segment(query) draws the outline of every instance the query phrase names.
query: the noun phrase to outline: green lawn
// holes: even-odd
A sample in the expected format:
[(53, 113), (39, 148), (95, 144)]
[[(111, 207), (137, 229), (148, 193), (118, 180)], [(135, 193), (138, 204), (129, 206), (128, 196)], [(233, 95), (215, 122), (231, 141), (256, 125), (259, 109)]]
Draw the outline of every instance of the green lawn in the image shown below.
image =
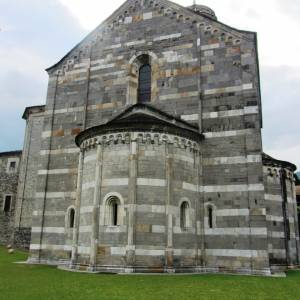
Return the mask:
[(14, 264), (13, 262), (26, 260), (26, 254), (19, 252), (8, 256), (6, 249), (0, 247), (0, 300), (7, 300), (55, 300), (71, 299), (75, 300), (106, 299), (112, 300), (121, 299), (170, 299), (174, 300), (179, 299), (247, 299), (300, 299), (300, 271), (289, 271), (287, 278), (273, 278), (238, 276), (216, 275), (165, 276), (139, 275), (97, 275), (73, 273), (61, 271), (53, 267)]

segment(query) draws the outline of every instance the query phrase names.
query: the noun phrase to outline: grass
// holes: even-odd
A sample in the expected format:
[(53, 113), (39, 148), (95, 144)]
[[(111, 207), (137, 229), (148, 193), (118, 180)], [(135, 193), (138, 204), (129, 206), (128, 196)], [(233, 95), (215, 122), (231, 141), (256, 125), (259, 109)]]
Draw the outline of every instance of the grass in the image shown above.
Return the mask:
[(162, 299), (166, 300), (207, 299), (281, 299), (300, 299), (300, 271), (289, 271), (287, 278), (274, 278), (239, 276), (221, 275), (158, 276), (148, 275), (96, 275), (59, 271), (55, 267), (14, 264), (14, 262), (26, 260), (26, 253), (18, 252), (9, 256), (5, 248), (0, 248), (0, 300), (62, 300), (67, 299), (78, 300), (107, 299), (111, 300), (124, 299), (137, 299), (141, 300), (148, 299), (155, 300)]

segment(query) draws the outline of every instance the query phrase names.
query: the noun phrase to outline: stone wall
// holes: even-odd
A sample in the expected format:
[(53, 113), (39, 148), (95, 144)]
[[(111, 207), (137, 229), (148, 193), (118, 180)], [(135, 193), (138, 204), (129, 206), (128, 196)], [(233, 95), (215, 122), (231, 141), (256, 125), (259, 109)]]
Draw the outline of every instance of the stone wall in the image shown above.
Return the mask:
[(19, 249), (24, 249), (29, 250), (30, 243), (31, 237), (31, 227), (27, 227), (23, 228), (22, 227), (20, 228), (14, 228), (14, 232), (13, 241), (14, 247), (18, 248)]
[[(68, 208), (75, 206), (79, 151), (74, 142), (76, 136), (82, 131), (106, 122), (125, 108), (137, 102), (137, 72), (141, 55), (148, 55), (152, 70), (151, 105), (199, 127), (199, 132), (204, 133), (205, 139), (201, 145), (202, 162), (197, 175), (201, 177), (201, 195), (205, 206), (211, 205), (217, 212), (215, 229), (205, 232), (205, 246), (206, 268), (228, 271), (234, 270), (269, 270), (265, 192), (262, 162), (261, 115), (259, 76), (256, 39), (256, 33), (237, 30), (168, 1), (133, 1), (129, 0), (58, 63), (49, 69), (49, 84), (41, 135), (40, 153), (36, 188), (32, 188), (36, 204), (33, 222), (31, 249), (33, 259), (42, 259), (64, 260), (69, 258), (72, 248), (72, 231), (65, 231), (65, 222)], [(126, 171), (121, 160), (119, 164), (108, 166), (106, 172), (118, 179)], [(79, 236), (82, 263), (89, 259), (85, 254), (89, 235), (88, 231)], [(142, 191), (163, 197), (159, 187), (145, 187)], [(114, 187), (131, 196), (133, 186), (129, 182), (127, 186)], [(175, 175), (183, 178), (185, 169), (179, 168)], [(187, 243), (187, 239), (178, 236), (175, 243)], [(143, 236), (147, 236), (147, 232), (135, 235), (143, 243)], [(187, 195), (193, 192), (194, 186), (188, 185)], [(139, 228), (144, 231), (152, 224), (145, 224)], [(123, 238), (121, 233), (116, 234), (115, 242)], [(175, 192), (172, 200), (179, 201)], [(83, 201), (90, 201), (91, 193)], [(143, 199), (138, 187), (137, 195)], [(100, 253), (106, 253), (104, 245)], [(89, 175), (84, 172), (86, 181)], [(189, 254), (186, 261), (191, 262)], [(178, 265), (183, 262), (174, 260)], [(177, 162), (172, 165), (177, 168)], [(152, 263), (159, 265), (158, 261)]]
[[(3, 245), (11, 244), (13, 240), (14, 226), (14, 220), (16, 200), (18, 180), (20, 159), (22, 151), (16, 151), (14, 152), (0, 153), (0, 244)], [(11, 201), (10, 208), (5, 212), (5, 200), (6, 196), (11, 196)], [(11, 163), (15, 163), (15, 167), (11, 167)]]
[[(124, 138), (99, 145), (95, 148), (85, 150), (84, 154), (83, 163), (80, 207), (78, 247), (77, 251), (78, 257), (75, 263), (83, 265), (95, 265), (98, 270), (111, 270), (118, 269), (123, 272), (127, 269), (149, 272), (163, 272), (166, 268), (171, 270), (194, 269), (200, 262), (198, 249), (201, 253), (201, 246), (197, 237), (201, 235), (200, 224), (204, 219), (198, 212), (203, 206), (197, 191), (190, 188), (198, 186), (200, 179), (198, 175), (199, 165), (199, 152), (195, 149), (174, 143), (174, 139), (180, 140), (183, 138), (164, 135), (164, 142), (160, 134), (151, 134), (157, 136), (157, 140), (152, 139), (151, 135), (140, 133), (128, 133), (130, 137), (127, 144)], [(109, 223), (108, 202), (111, 197), (116, 197), (120, 200), (119, 223), (116, 227)], [(183, 202), (188, 202), (188, 221), (185, 228), (182, 228), (180, 218), (180, 207)], [(96, 238), (93, 232), (93, 226), (97, 229)], [(95, 203), (98, 198), (99, 204)], [(94, 208), (96, 213), (94, 218)]]
[(22, 248), (29, 248), (30, 240), (30, 235), (32, 224), (32, 217), (35, 211), (36, 181), (38, 173), (39, 167), (40, 149), (44, 107), (42, 105), (37, 107), (31, 107), (26, 109), (23, 117), (26, 121), (26, 126), (23, 150), (22, 154), (17, 194), (14, 225), (15, 229), (15, 245)]

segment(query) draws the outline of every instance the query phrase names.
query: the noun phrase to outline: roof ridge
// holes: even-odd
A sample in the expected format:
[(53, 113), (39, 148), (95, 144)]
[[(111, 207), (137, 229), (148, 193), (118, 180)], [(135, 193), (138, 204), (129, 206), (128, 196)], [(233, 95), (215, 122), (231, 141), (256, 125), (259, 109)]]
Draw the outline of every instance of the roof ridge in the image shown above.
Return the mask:
[(114, 120), (115, 120), (125, 114), (129, 111), (133, 109), (138, 107), (149, 108), (149, 109), (158, 113), (170, 119), (172, 119), (181, 123), (185, 124), (185, 125), (194, 129), (198, 129), (198, 126), (196, 126), (182, 119), (168, 113), (150, 104), (142, 103), (137, 103), (132, 105), (124, 107), (124, 109), (120, 112), (118, 113), (106, 122), (105, 124), (108, 124)]

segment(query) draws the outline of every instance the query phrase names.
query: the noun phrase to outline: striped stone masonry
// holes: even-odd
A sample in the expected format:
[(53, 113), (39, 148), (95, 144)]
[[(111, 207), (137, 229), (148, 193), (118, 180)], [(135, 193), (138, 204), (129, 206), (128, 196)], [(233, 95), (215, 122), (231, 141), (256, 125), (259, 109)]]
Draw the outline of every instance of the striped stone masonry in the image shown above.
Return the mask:
[[(262, 140), (262, 115), (256, 33), (238, 30), (216, 21), (216, 14), (208, 7), (204, 14), (201, 5), (186, 8), (167, 1), (142, 1), (128, 0), (61, 60), (47, 70), (49, 78), (46, 106), (25, 109), (26, 133), (16, 206), (16, 228), (23, 227), (31, 231), (30, 262), (63, 263), (75, 270), (124, 273), (141, 272), (175, 273), (222, 272), (269, 275), (279, 266), (283, 268), (299, 264), (299, 235), (297, 210), (295, 201), (292, 164), (274, 159), (263, 153)], [(145, 72), (145, 83), (140, 72)]]

